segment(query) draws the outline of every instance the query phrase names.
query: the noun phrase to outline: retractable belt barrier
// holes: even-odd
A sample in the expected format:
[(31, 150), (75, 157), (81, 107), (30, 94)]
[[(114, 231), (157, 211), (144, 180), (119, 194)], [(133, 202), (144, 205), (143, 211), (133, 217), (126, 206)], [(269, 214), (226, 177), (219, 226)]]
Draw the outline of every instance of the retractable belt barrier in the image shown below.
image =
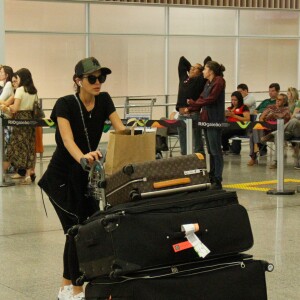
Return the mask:
[[(277, 190), (271, 190), (267, 192), (270, 194), (291, 194), (291, 192), (283, 190), (283, 184), (284, 180), (283, 173), (283, 151), (282, 151), (284, 142), (283, 133), (283, 120), (281, 119), (276, 122), (220, 122), (222, 123), (214, 122), (199, 122), (197, 124), (188, 118), (184, 121), (180, 120), (149, 120), (134, 118), (130, 119), (122, 119), (122, 123), (127, 126), (131, 126), (135, 124), (140, 127), (161, 128), (167, 127), (170, 128), (185, 127), (187, 134), (187, 154), (192, 154), (193, 150), (192, 143), (193, 140), (192, 135), (192, 130), (193, 126), (198, 126), (202, 128), (224, 128), (229, 127), (233, 129), (245, 129), (249, 130), (253, 129), (262, 130), (273, 130), (277, 129), (279, 132), (277, 140), (277, 182)], [(15, 183), (5, 182), (3, 174), (3, 142), (4, 138), (3, 133), (3, 127), (8, 126), (17, 126), (46, 127), (55, 128), (55, 124), (51, 119), (29, 120), (8, 119), (1, 117), (0, 120), (0, 187), (11, 186)], [(106, 121), (104, 125), (103, 132), (108, 132), (112, 126), (110, 121)]]
[(7, 126), (18, 127), (29, 127), (27, 126), (34, 127), (54, 127), (55, 129), (55, 123), (50, 119), (46, 119), (32, 120), (34, 119), (27, 120), (7, 119), (2, 116), (4, 115), (1, 115), (0, 120), (0, 187), (6, 187), (16, 185), (12, 182), (5, 182), (4, 174), (3, 169), (3, 157), (4, 139), (3, 128)]

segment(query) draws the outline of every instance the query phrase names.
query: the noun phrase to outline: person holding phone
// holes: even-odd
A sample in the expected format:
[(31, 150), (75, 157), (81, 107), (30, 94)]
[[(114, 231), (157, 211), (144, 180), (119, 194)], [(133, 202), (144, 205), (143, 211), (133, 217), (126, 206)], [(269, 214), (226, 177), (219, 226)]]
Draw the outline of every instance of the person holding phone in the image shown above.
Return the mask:
[[(250, 121), (250, 112), (248, 106), (244, 104), (243, 95), (238, 91), (236, 91), (231, 94), (231, 106), (226, 109), (225, 113), (226, 121), (230, 123), (239, 122), (246, 122)], [(229, 139), (234, 136), (243, 136), (247, 134), (246, 129), (240, 128), (231, 128), (230, 126), (223, 129), (222, 134), (222, 142), (223, 152), (225, 154), (231, 150), (231, 153), (239, 155), (241, 150), (241, 141), (237, 141), (237, 143), (232, 143), (232, 145), (229, 144)]]

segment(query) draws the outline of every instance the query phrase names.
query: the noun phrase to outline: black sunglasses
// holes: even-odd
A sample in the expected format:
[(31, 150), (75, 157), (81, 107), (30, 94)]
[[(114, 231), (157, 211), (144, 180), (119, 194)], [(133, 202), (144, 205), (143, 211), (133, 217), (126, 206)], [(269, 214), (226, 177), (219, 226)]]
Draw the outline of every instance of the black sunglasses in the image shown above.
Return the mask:
[(82, 77), (84, 78), (88, 78), (87, 79), (90, 84), (95, 84), (97, 79), (99, 79), (97, 80), (101, 83), (104, 83), (106, 79), (106, 75), (102, 75), (102, 74), (98, 76), (98, 77), (94, 75), (90, 75)]

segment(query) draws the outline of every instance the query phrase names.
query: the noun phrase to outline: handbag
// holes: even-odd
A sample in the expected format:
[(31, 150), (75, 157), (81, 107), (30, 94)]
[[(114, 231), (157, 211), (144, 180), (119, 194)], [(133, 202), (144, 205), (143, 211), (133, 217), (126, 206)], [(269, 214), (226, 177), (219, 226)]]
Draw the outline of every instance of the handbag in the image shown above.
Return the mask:
[(38, 97), (36, 95), (36, 98), (33, 105), (33, 119), (35, 119), (36, 120), (45, 118), (45, 114), (43, 110), (39, 101)]

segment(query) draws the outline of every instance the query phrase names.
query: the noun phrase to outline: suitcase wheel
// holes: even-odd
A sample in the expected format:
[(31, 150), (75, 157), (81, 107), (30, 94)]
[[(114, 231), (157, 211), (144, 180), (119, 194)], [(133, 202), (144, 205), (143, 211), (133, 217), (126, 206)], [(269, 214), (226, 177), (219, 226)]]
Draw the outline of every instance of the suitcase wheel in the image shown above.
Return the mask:
[(274, 268), (274, 265), (270, 263), (267, 263), (266, 267), (266, 271), (269, 272), (273, 272)]
[(113, 270), (111, 273), (110, 271), (109, 278), (112, 279), (116, 279), (122, 275), (123, 274), (122, 269), (117, 269)]
[(99, 188), (104, 188), (105, 189), (106, 188), (106, 184), (107, 184), (106, 180), (102, 181), (98, 181), (98, 182), (97, 184)]
[(107, 232), (111, 232), (117, 229), (119, 225), (120, 221), (120, 215), (114, 214), (110, 215), (106, 215), (102, 220), (101, 218), (101, 224), (105, 230)]
[(129, 194), (130, 199), (133, 201), (141, 200), (141, 198), (140, 193), (136, 190), (132, 190)]
[(75, 237), (78, 233), (79, 227), (78, 225), (74, 225), (76, 226), (72, 226), (68, 231), (68, 235)]
[(262, 261), (263, 266), (265, 271), (268, 272), (273, 272), (274, 268), (274, 265), (273, 264), (266, 261)]
[(123, 173), (130, 176), (131, 175), (135, 172), (134, 171), (133, 165), (127, 165), (123, 167)]
[(76, 279), (76, 283), (78, 286), (82, 286), (86, 280), (87, 279), (85, 275), (84, 275), (80, 276), (80, 277)]

